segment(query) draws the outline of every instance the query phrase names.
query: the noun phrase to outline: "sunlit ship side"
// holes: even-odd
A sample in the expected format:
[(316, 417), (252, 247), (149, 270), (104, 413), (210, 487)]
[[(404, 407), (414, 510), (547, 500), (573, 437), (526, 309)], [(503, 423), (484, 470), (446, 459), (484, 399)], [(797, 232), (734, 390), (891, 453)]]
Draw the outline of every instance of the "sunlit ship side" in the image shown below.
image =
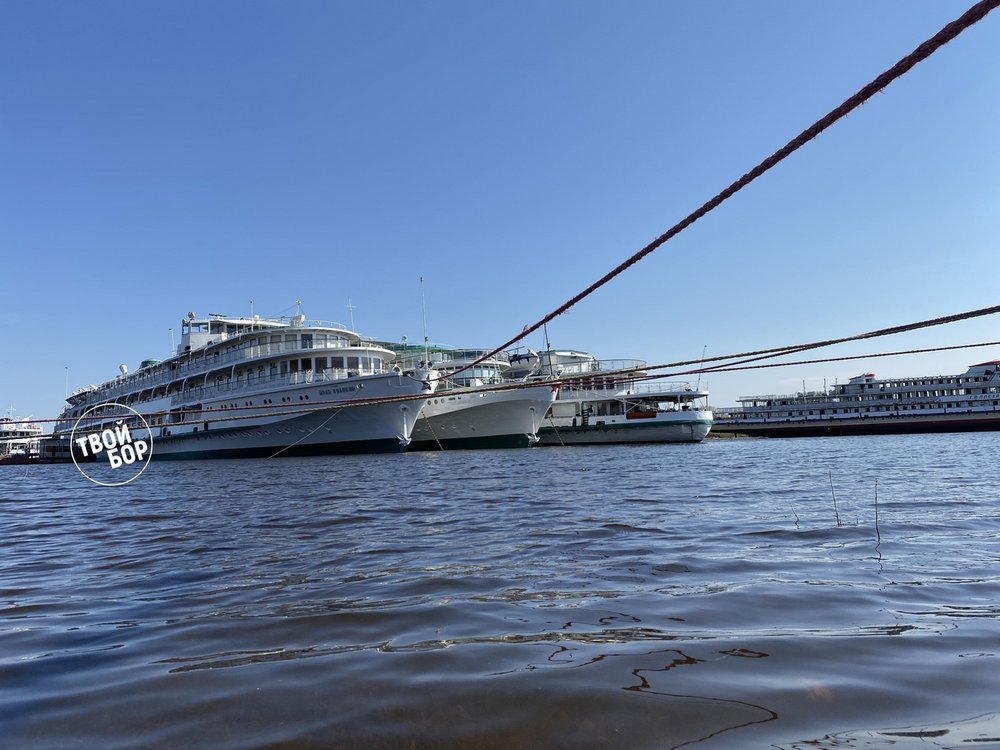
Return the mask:
[(879, 379), (872, 373), (865, 373), (827, 390), (781, 395), (746, 396), (737, 400), (741, 406), (719, 410), (716, 423), (716, 431), (766, 437), (802, 437), (836, 435), (891, 434), (1000, 430), (1000, 361), (990, 361), (971, 366), (964, 374)]
[(523, 366), (530, 369), (534, 377), (554, 377), (560, 380), (559, 393), (539, 433), (539, 445), (684, 442), (700, 442), (710, 433), (714, 416), (705, 404), (709, 392), (692, 388), (686, 383), (669, 383), (645, 380), (645, 362), (638, 360), (599, 360), (584, 352), (569, 350), (548, 350), (540, 353), (531, 352), (523, 361)]
[[(178, 459), (285, 456), (401, 451), (409, 444), (414, 423), (435, 386), (423, 372), (406, 372), (390, 365), (394, 352), (363, 341), (358, 334), (334, 324), (307, 322), (304, 315), (281, 319), (235, 318), (215, 314), (199, 319), (192, 313), (182, 322), (180, 346), (169, 360), (145, 360), (135, 373), (122, 366), (120, 375), (102, 384), (73, 392), (54, 430), (55, 453), (61, 441), (66, 448), (81, 416), (78, 432), (94, 432), (111, 427), (124, 417), (134, 439), (151, 438), (153, 459)], [(144, 416), (149, 429), (121, 409), (116, 414), (114, 405), (124, 405)]]
[(555, 397), (557, 389), (549, 384), (513, 382), (505, 377), (511, 366), (505, 353), (500, 353), (463, 370), (489, 352), (482, 350), (455, 349), (443, 347), (397, 347), (397, 364), (404, 369), (430, 369), (438, 384), (436, 392), (427, 400), (413, 429), (412, 440), (408, 450), (434, 450), (468, 448), (504, 448), (527, 447), (538, 441), (538, 429)]

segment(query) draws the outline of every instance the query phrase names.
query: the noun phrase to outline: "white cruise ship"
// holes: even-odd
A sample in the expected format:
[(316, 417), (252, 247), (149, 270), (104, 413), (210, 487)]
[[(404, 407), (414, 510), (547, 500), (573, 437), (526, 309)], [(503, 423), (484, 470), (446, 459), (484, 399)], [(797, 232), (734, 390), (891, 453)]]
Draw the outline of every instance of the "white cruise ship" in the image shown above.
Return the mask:
[(872, 373), (865, 373), (828, 389), (794, 394), (748, 396), (737, 399), (739, 407), (718, 410), (715, 431), (755, 436), (788, 437), (838, 435), (918, 433), (998, 430), (1000, 424), (1000, 360), (972, 365), (964, 374), (879, 379)]
[(529, 351), (527, 355), (515, 356), (517, 373), (530, 372), (533, 377), (557, 378), (560, 384), (558, 395), (544, 424), (538, 431), (540, 445), (623, 443), (699, 442), (709, 434), (714, 418), (707, 405), (708, 391), (691, 388), (690, 383), (669, 383), (645, 379), (645, 362), (638, 360), (599, 360), (587, 353), (573, 350), (548, 350), (540, 353)]
[(430, 369), (437, 380), (437, 389), (424, 406), (414, 427), (409, 450), (435, 450), (469, 448), (510, 448), (532, 446), (538, 439), (538, 431), (558, 389), (553, 385), (510, 381), (506, 376), (511, 366), (506, 353), (500, 353), (468, 369), (463, 369), (488, 353), (484, 350), (388, 345), (397, 350), (397, 364), (404, 369)]
[(145, 360), (134, 373), (122, 365), (120, 376), (71, 394), (53, 433), (67, 443), (80, 418), (91, 411), (78, 429), (90, 433), (111, 427), (127, 413), (109, 406), (94, 410), (99, 405), (121, 404), (143, 415), (150, 428), (148, 433), (137, 418), (126, 422), (134, 438), (151, 438), (151, 457), (158, 459), (258, 457), (401, 451), (410, 443), (414, 423), (435, 386), (426, 372), (406, 372), (390, 364), (395, 354), (384, 347), (363, 342), (358, 334), (333, 324), (306, 321), (304, 314), (282, 319), (236, 318), (214, 314), (202, 319), (191, 313), (182, 323), (180, 345), (169, 360)]

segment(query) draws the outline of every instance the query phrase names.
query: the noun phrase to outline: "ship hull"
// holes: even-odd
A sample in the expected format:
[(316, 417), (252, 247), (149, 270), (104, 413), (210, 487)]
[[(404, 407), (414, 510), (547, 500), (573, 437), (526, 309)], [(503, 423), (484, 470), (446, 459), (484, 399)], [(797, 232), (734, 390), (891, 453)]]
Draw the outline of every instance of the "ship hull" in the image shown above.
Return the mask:
[(535, 443), (540, 425), (555, 396), (555, 389), (547, 385), (499, 390), (489, 390), (478, 388), (466, 388), (438, 393), (429, 399), (412, 431), (412, 442), (407, 450), (431, 450), (485, 448), (519, 448), (528, 447)]
[(706, 438), (712, 428), (712, 418), (692, 418), (686, 415), (680, 419), (669, 413), (660, 418), (637, 420), (623, 419), (579, 426), (547, 426), (539, 430), (539, 445), (621, 444), (636, 443), (683, 443), (700, 442)]
[(398, 452), (404, 450), (410, 441), (413, 425), (431, 390), (429, 383), (409, 377), (393, 374), (290, 385), (279, 390), (233, 393), (221, 398), (205, 399), (197, 403), (172, 401), (150, 404), (145, 411), (168, 415), (169, 421), (152, 426), (149, 432), (131, 422), (130, 431), (133, 439), (151, 439), (151, 460), (173, 460), (322, 455)]
[(991, 431), (1000, 430), (1000, 412), (924, 415), (912, 417), (889, 416), (820, 420), (781, 421), (767, 422), (717, 422), (713, 428), (716, 433), (731, 433), (756, 437), (804, 437), (935, 433)]

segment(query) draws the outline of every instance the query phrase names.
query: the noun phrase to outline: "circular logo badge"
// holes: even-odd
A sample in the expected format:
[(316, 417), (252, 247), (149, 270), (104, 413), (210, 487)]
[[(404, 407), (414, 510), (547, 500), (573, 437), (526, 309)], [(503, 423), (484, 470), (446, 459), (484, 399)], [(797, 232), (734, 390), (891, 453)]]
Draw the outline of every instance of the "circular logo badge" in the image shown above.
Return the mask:
[[(129, 407), (119, 404), (102, 404), (90, 408), (79, 417), (71, 434), (71, 456), (75, 465), (84, 476), (98, 485), (110, 487), (125, 485), (137, 478), (146, 469), (152, 454), (152, 432), (143, 416)], [(93, 475), (100, 474), (101, 480), (91, 475), (83, 468), (77, 454), (83, 459), (104, 465), (100, 471), (92, 470)], [(131, 430), (139, 428), (140, 422), (146, 437), (136, 437)], [(101, 481), (111, 476), (116, 477), (120, 471), (122, 481)]]

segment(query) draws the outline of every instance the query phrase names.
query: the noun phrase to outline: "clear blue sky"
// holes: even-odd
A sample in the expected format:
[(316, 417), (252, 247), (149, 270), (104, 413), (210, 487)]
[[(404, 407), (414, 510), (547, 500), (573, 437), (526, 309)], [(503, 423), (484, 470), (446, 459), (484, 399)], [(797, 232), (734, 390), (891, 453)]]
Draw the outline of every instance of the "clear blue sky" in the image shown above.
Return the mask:
[[(506, 0), (502, 2), (162, 1), (0, 0), (0, 255), (2, 259), (0, 409), (53, 418), (62, 406), (67, 369), (70, 390), (114, 376), (119, 364), (170, 354), (170, 334), (186, 311), (244, 314), (287, 315), (299, 299), (310, 318), (348, 321), (348, 299), (363, 336), (421, 339), (420, 276), (424, 278), (431, 340), (459, 346), (496, 346), (549, 312), (679, 220), (966, 9), (973, 0), (846, 0), (839, 2)], [(1000, 15), (997, 11), (739, 195), (548, 327), (552, 345), (659, 362), (827, 338), (997, 304), (1000, 225)], [(990, 350), (710, 376), (713, 403), (725, 406), (743, 394), (794, 390), (870, 370), (882, 375), (953, 373), (1000, 354)], [(1000, 339), (996, 317), (830, 351), (842, 354)]]

